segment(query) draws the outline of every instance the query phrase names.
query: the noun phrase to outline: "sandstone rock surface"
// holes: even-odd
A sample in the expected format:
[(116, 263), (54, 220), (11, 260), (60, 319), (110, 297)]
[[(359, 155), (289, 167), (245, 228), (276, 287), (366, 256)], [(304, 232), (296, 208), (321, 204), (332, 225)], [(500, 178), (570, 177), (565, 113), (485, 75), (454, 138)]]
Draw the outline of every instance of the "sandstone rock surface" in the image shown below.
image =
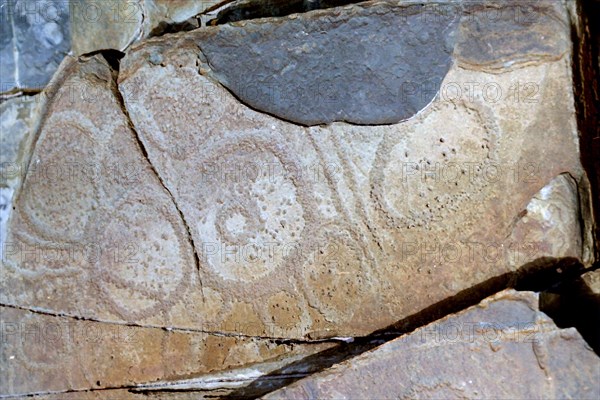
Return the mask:
[(560, 329), (537, 308), (537, 294), (530, 292), (505, 291), (483, 301), (479, 305), (426, 326), (328, 370), (295, 383), (286, 388), (269, 394), (263, 399), (342, 399), (365, 398), (389, 399), (442, 398), (466, 399), (527, 398), (563, 398), (594, 399), (600, 397), (600, 358), (592, 351), (574, 328)]
[[(236, 52), (236, 46), (220, 51), (211, 47), (223, 35), (255, 34), (246, 46), (254, 46), (286, 26), (283, 21), (256, 20), (232, 26), (211, 28), (150, 41), (136, 47), (124, 58), (119, 79), (124, 101), (149, 158), (187, 220), (200, 261), (203, 283), (218, 292), (228, 292), (230, 301), (251, 304), (265, 324), (274, 320), (287, 335), (359, 336), (384, 327), (474, 285), (501, 276), (538, 259), (571, 257), (583, 260), (575, 185), (584, 175), (578, 157), (576, 125), (572, 95), (566, 15), (559, 3), (547, 2), (531, 24), (540, 28), (549, 17), (555, 28), (541, 36), (515, 34), (519, 41), (534, 42), (512, 51), (508, 41), (496, 57), (490, 52), (476, 58), (465, 49), (496, 40), (497, 25), (474, 24), (470, 20), (487, 17), (485, 7), (460, 23), (453, 67), (449, 70), (434, 101), (406, 122), (384, 126), (359, 126), (340, 123), (311, 127), (300, 126), (248, 108), (222, 87), (238, 76), (232, 66), (224, 74), (215, 60)], [(348, 15), (366, 22), (382, 8), (402, 16), (405, 7), (371, 3), (293, 16), (285, 22), (298, 26), (316, 26), (323, 20)], [(271, 304), (283, 304), (299, 318), (285, 320)], [(554, 194), (558, 184), (557, 195), (535, 206), (541, 189)], [(521, 216), (533, 200), (533, 213), (523, 222)], [(324, 28), (318, 40), (335, 34)], [(566, 212), (538, 213), (545, 207)], [(549, 235), (542, 236), (553, 224), (560, 226)], [(277, 103), (266, 112), (278, 115)], [(269, 62), (257, 53), (255, 62)], [(556, 178), (565, 172), (574, 178)]]
[[(364, 335), (385, 327), (468, 288), (516, 271), (520, 266), (541, 259), (583, 259), (576, 186), (584, 174), (579, 161), (568, 55), (568, 29), (561, 4), (548, 1), (538, 17), (544, 22), (550, 14), (561, 28), (540, 36), (516, 36), (534, 44), (478, 59), (454, 49), (454, 66), (448, 71), (433, 102), (404, 123), (381, 126), (358, 126), (340, 123), (305, 128), (248, 108), (222, 86), (210, 60), (220, 51), (215, 46), (208, 57), (200, 49), (209, 48), (224, 30), (218, 27), (153, 39), (134, 48), (122, 61), (117, 92), (109, 66), (96, 58), (72, 62), (62, 73), (63, 81), (40, 132), (31, 163), (39, 168), (28, 171), (10, 229), (0, 296), (5, 303), (93, 319), (215, 331), (255, 336), (298, 339)], [(411, 6), (370, 3), (295, 16), (287, 22), (312, 26), (320, 20), (348, 15), (367, 24), (383, 10), (412, 18), (417, 11)], [(473, 21), (488, 15), (481, 10), (459, 24), (458, 49), (495, 39), (496, 24), (480, 35), (469, 34)], [(271, 20), (253, 22), (247, 31), (259, 36), (264, 29), (270, 33)], [(473, 96), (449, 94), (471, 85)], [(500, 71), (488, 72), (505, 62), (508, 56), (515, 62)], [(489, 87), (497, 87), (502, 98), (492, 97)], [(554, 56), (540, 57), (541, 49)], [(63, 132), (73, 133), (66, 141)]]
[[(83, 396), (126, 398), (173, 396), (165, 392), (189, 384), (206, 385), (206, 375), (283, 356), (302, 357), (332, 347), (331, 341), (346, 341), (394, 326), (428, 309), (476, 290), (481, 296), (506, 286), (523, 271), (589, 267), (594, 262), (588, 209), (589, 187), (580, 160), (572, 74), (569, 18), (563, 1), (545, 0), (530, 4), (525, 15), (510, 2), (415, 3), (376, 1), (278, 18), (263, 18), (149, 38), (168, 31), (211, 4), (139, 0), (130, 26), (113, 29), (112, 23), (74, 26), (74, 32), (96, 32), (90, 36), (74, 35), (76, 54), (111, 48), (127, 52), (123, 59), (115, 52), (66, 58), (50, 86), (40, 125), (31, 123), (32, 149), (13, 152), (7, 160), (26, 158), (24, 182), (14, 184), (15, 195), (0, 262), (0, 302), (7, 311), (6, 326), (23, 321), (72, 321), (97, 327), (124, 327), (149, 336), (139, 347), (108, 340), (107, 351), (96, 351), (83, 342), (69, 340), (52, 351), (73, 347), (80, 358), (70, 354), (47, 361), (39, 347), (17, 354), (24, 335), (7, 335), (13, 341), (4, 345), (2, 393)], [(530, 379), (531, 393), (584, 394), (598, 360), (582, 350), (581, 339), (570, 330), (560, 331), (536, 311), (531, 295), (509, 293), (485, 303), (502, 311), (468, 311), (470, 317), (507, 322), (503, 307), (539, 327), (544, 344), (530, 345), (539, 365)], [(585, 368), (572, 387), (550, 385), (538, 377), (573, 371), (548, 355), (546, 345), (566, 360), (584, 358)], [(478, 396), (472, 389), (429, 381), (399, 393), (409, 397), (416, 393)], [(508, 375), (509, 357), (522, 343), (506, 342), (507, 354), (491, 347), (492, 359)], [(2, 115), (17, 132), (10, 142), (25, 134), (11, 108), (16, 102), (5, 102)], [(435, 362), (439, 348), (402, 355), (409, 361)], [(481, 351), (480, 342), (458, 345), (464, 356)], [(132, 10), (123, 8), (116, 14), (121, 24)], [(134, 359), (148, 366), (128, 373)], [(531, 371), (530, 358), (524, 358), (523, 371)], [(99, 8), (112, 13), (110, 1)], [(120, 351), (117, 361), (105, 357)], [(547, 370), (546, 358), (557, 362)]]
[[(252, 338), (241, 338), (217, 336), (201, 332), (185, 331), (170, 331), (159, 328), (119, 325), (39, 314), (13, 308), (1, 307), (2, 340), (0, 346), (0, 392), (4, 395), (26, 395), (41, 393), (76, 391), (73, 398), (82, 398), (82, 391), (115, 387), (131, 387), (164, 379), (175, 380), (225, 369), (258, 363), (266, 359), (280, 357), (291, 362), (295, 357), (309, 353), (301, 346), (293, 347)], [(311, 346), (311, 352), (324, 351), (330, 344), (321, 344)], [(212, 387), (228, 386), (213, 378)]]

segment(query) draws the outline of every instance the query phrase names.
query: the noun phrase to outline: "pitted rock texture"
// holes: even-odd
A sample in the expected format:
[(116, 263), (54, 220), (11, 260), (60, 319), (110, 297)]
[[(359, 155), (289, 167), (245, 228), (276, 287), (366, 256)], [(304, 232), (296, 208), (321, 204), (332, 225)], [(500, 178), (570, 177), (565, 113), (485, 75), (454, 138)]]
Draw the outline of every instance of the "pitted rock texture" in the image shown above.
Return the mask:
[[(116, 53), (66, 59), (53, 81), (40, 125), (32, 133), (36, 147), (26, 151), (27, 174), (16, 192), (0, 264), (0, 303), (9, 309), (7, 324), (21, 320), (91, 320), (94, 326), (122, 326), (149, 333), (149, 340), (136, 349), (109, 341), (106, 346), (123, 362), (116, 365), (80, 342), (69, 341), (45, 352), (31, 346), (32, 355), (11, 353), (24, 347), (25, 333), (2, 348), (10, 362), (3, 363), (3, 392), (20, 395), (43, 391), (103, 389), (142, 384), (155, 398), (188, 378), (270, 359), (285, 353), (303, 357), (330, 345), (317, 339), (347, 340), (383, 329), (472, 290), (490, 293), (495, 281), (506, 283), (533, 264), (547, 271), (557, 262), (588, 266), (594, 262), (583, 199), (590, 198), (580, 159), (571, 70), (570, 30), (564, 1), (537, 1), (524, 21), (504, 15), (515, 11), (513, 2), (403, 4), (374, 2), (293, 16), (204, 28), (130, 44), (147, 36), (168, 31), (199, 4), (140, 1), (130, 29), (106, 34), (98, 40), (116, 38), (115, 44), (100, 45), (128, 51), (118, 69)], [(427, 381), (403, 394), (447, 392), (459, 396), (462, 388)], [(148, 4), (153, 4), (165, 25), (148, 33)], [(542, 344), (531, 347), (544, 373), (548, 357)], [(211, 345), (184, 342), (195, 334), (206, 335)], [(149, 370), (129, 371), (133, 359), (149, 364)], [(67, 345), (83, 356), (53, 355)], [(52, 358), (52, 373), (45, 374), (40, 357)], [(91, 42), (113, 25), (97, 25)], [(166, 385), (158, 391), (149, 383), (157, 379)]]
[(412, 116), (432, 100), (450, 66), (456, 28), (460, 19), (458, 15), (445, 13), (442, 5), (425, 6), (417, 5), (393, 5), (388, 3), (369, 4), (296, 15), (276, 20), (265, 19), (215, 27), (198, 44), (217, 78), (246, 104), (286, 120), (308, 125), (341, 121), (363, 124), (394, 123)]
[(574, 328), (560, 329), (544, 314), (538, 311), (536, 293), (505, 291), (483, 301), (479, 305), (426, 326), (319, 374), (309, 377), (268, 395), (263, 399), (340, 399), (363, 398), (392, 399), (438, 398), (475, 399), (520, 398), (563, 398), (594, 399), (600, 397), (600, 358), (592, 351)]
[[(86, 318), (265, 337), (298, 339), (364, 335), (387, 326), (473, 286), (515, 272), (523, 265), (548, 258), (582, 260), (582, 239), (576, 223), (580, 215), (573, 186), (584, 178), (579, 159), (568, 53), (557, 59), (537, 59), (500, 73), (454, 65), (446, 75), (436, 99), (411, 120), (387, 126), (356, 126), (340, 123), (311, 128), (289, 123), (245, 106), (219, 84), (201, 49), (220, 31), (210, 28), (150, 40), (136, 47), (121, 62), (118, 93), (107, 65), (97, 58), (71, 62), (61, 74), (61, 82), (41, 131), (10, 225), (0, 292), (2, 302)], [(378, 4), (326, 11), (356, 17), (393, 6)], [(566, 27), (538, 40), (552, 44), (569, 39)], [(451, 89), (470, 87), (475, 90), (458, 98)], [(515, 89), (515, 83), (534, 85), (535, 93)], [(499, 87), (500, 99), (479, 87)], [(531, 215), (523, 217), (529, 203)], [(73, 132), (66, 141), (63, 132)]]
[[(388, 126), (354, 126), (342, 123), (310, 128), (289, 123), (245, 106), (220, 85), (204, 42), (213, 42), (221, 31), (208, 29), (153, 40), (136, 47), (123, 59), (119, 80), (126, 107), (150, 159), (186, 219), (198, 254), (203, 285), (223, 295), (226, 310), (240, 303), (252, 310), (266, 331), (271, 325), (284, 335), (315, 337), (362, 335), (384, 327), (471, 287), (504, 275), (537, 260), (571, 258), (582, 261), (582, 243), (578, 225), (577, 191), (572, 188), (583, 176), (578, 153), (569, 56), (540, 60), (527, 53), (518, 56), (528, 61), (496, 74), (472, 65), (451, 67), (435, 100), (411, 120)], [(570, 33), (566, 27), (538, 40), (552, 44), (567, 42)], [(359, 16), (369, 6), (354, 6), (340, 12)], [(257, 25), (247, 23), (229, 29), (255, 31)], [(492, 34), (470, 36), (470, 41), (485, 40)], [(526, 219), (522, 215), (529, 203), (534, 208)], [(564, 184), (563, 172), (572, 177)], [(539, 198), (541, 191), (553, 196)]]
[(69, 2), (57, 0), (49, 0), (45, 2), (21, 0), (0, 0), (0, 71), (1, 81), (0, 93), (22, 90), (29, 90), (38, 91), (44, 88), (69, 50), (70, 46), (70, 23)]
[[(37, 142), (12, 220), (2, 259), (1, 302), (5, 304), (22, 303), (23, 298), (32, 309), (52, 309), (74, 317), (91, 316), (100, 321), (115, 319), (124, 323), (149, 322), (143, 327), (113, 326), (142, 336), (129, 344), (108, 338), (105, 344), (90, 343), (84, 338), (56, 336), (55, 326), (65, 330), (73, 322), (89, 334), (88, 328), (112, 332), (110, 324), (44, 316), (6, 307), (2, 309), (3, 347), (2, 394), (23, 394), (50, 391), (83, 390), (148, 382), (167, 377), (182, 377), (260, 361), (282, 355), (307, 354), (326, 348), (328, 344), (290, 347), (259, 339), (215, 336), (219, 328), (208, 315), (218, 315), (222, 306), (221, 295), (207, 288), (204, 292), (195, 285), (199, 278), (186, 228), (169, 196), (145, 159), (117, 99), (114, 78), (108, 65), (99, 55), (91, 59), (67, 62), (60, 72), (62, 84), (53, 96)], [(171, 333), (163, 328), (183, 323), (190, 314), (207, 324), (195, 323), (196, 332)], [(251, 321), (245, 315), (236, 322), (245, 322), (243, 333), (252, 332)], [(201, 314), (181, 303), (182, 299), (203, 307)], [(29, 331), (38, 332), (38, 341), (30, 342)], [(199, 290), (191, 293), (186, 290), (190, 285)], [(180, 308), (172, 321), (169, 313)], [(139, 365), (140, 371), (131, 370), (131, 365)], [(240, 328), (232, 322), (230, 332)]]

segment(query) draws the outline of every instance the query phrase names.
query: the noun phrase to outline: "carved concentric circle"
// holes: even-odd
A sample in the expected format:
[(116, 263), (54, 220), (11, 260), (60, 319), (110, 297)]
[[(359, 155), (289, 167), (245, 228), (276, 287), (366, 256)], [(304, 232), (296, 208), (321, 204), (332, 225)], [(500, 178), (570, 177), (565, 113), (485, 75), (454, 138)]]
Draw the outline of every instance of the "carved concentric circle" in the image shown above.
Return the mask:
[(321, 226), (314, 236), (310, 247), (310, 251), (303, 260), (302, 267), (297, 270), (301, 275), (298, 279), (302, 282), (310, 305), (317, 308), (328, 321), (339, 323), (350, 320), (362, 302), (372, 296), (373, 288), (377, 286), (374, 281), (376, 274), (371, 267), (375, 263), (370, 258), (368, 250), (356, 233), (347, 225), (335, 223), (329, 223)]
[[(183, 233), (185, 228), (176, 218), (177, 212), (174, 206), (167, 204), (160, 208), (156, 199), (152, 201), (140, 191), (132, 191), (111, 210), (107, 212), (106, 219), (99, 230), (97, 247), (96, 274), (95, 280), (111, 310), (126, 319), (146, 317), (171, 307), (174, 301), (183, 296), (190, 282), (190, 273), (194, 264), (191, 249)], [(166, 195), (157, 197), (166, 202)]]
[[(293, 249), (304, 246), (307, 236), (311, 235), (315, 219), (314, 214), (316, 209), (309, 185), (301, 176), (289, 173), (289, 166), (297, 164), (292, 151), (279, 142), (279, 138), (253, 133), (239, 135), (233, 140), (224, 140), (217, 145), (203, 150), (208, 156), (195, 164), (191, 177), (181, 182), (176, 190), (181, 199), (182, 206), (194, 208), (188, 214), (193, 219), (190, 223), (193, 232), (202, 270), (210, 277), (215, 277), (217, 285), (238, 288), (240, 293), (246, 292), (253, 296), (262, 291), (272, 291), (277, 289), (277, 284), (270, 288), (259, 283), (268, 276), (275, 281), (279, 281), (272, 273), (289, 276), (296, 258), (289, 256)], [(190, 180), (195, 184), (188, 184)]]
[(205, 140), (212, 126), (222, 119), (226, 107), (213, 107), (214, 103), (219, 101), (217, 93), (217, 85), (198, 74), (196, 70), (188, 67), (178, 68), (171, 65), (162, 66), (159, 74), (156, 70), (140, 71), (141, 77), (134, 78), (145, 80), (140, 90), (133, 81), (128, 81), (121, 85), (126, 94), (125, 100), (132, 103), (127, 105), (133, 110), (141, 110), (132, 116), (139, 132), (152, 132), (145, 139), (151, 141), (158, 150), (178, 160), (184, 160)]
[[(371, 174), (372, 197), (376, 204), (381, 217), (396, 228), (403, 227), (425, 226), (432, 222), (439, 221), (446, 215), (462, 208), (467, 204), (480, 201), (480, 194), (485, 187), (504, 177), (498, 175), (506, 171), (496, 162), (495, 149), (495, 132), (484, 121), (481, 112), (465, 107), (456, 107), (450, 103), (436, 103), (421, 118), (388, 133), (379, 147)], [(452, 112), (443, 112), (451, 108)]]
[(23, 215), (31, 228), (41, 237), (51, 240), (60, 239), (63, 243), (83, 239), (89, 224), (93, 223), (99, 205), (99, 164), (98, 143), (94, 138), (104, 136), (91, 121), (78, 112), (64, 112), (55, 114), (48, 120), (44, 128), (44, 142), (40, 143), (31, 161), (23, 187)]

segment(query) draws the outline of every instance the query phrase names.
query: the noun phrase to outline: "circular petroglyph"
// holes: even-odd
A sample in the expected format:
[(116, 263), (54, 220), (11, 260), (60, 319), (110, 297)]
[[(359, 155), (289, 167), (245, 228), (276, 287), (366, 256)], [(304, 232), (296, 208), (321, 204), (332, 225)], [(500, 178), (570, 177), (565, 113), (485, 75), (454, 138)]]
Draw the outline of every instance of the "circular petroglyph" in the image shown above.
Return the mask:
[[(185, 229), (177, 218), (177, 212), (174, 206), (166, 205), (160, 208), (158, 200), (152, 200), (140, 192), (132, 191), (108, 213), (98, 233), (98, 258), (96, 263), (97, 283), (105, 298), (113, 311), (125, 318), (141, 318), (171, 307), (172, 303), (183, 295), (190, 282), (190, 272), (194, 264), (191, 248), (182, 233)], [(157, 196), (157, 198), (167, 202), (166, 196)]]
[(215, 84), (200, 75), (193, 68), (177, 68), (171, 65), (161, 67), (161, 73), (156, 73), (155, 69), (140, 71), (140, 76), (135, 78), (143, 80), (144, 84), (137, 87), (131, 87), (137, 84), (132, 81), (125, 82), (122, 86), (125, 93), (132, 96), (125, 95), (125, 100), (129, 100), (131, 109), (140, 111), (131, 115), (139, 132), (146, 133), (144, 138), (148, 140), (161, 151), (178, 160), (186, 159), (208, 136), (208, 132), (215, 123), (221, 120), (222, 114), (228, 107), (214, 107), (220, 92)]
[(186, 204), (193, 204), (196, 213), (195, 226), (202, 243), (196, 244), (199, 249), (201, 264), (222, 279), (249, 283), (262, 278), (285, 263), (291, 250), (299, 246), (303, 239), (309, 217), (313, 209), (306, 188), (300, 177), (289, 173), (289, 167), (293, 161), (287, 149), (273, 140), (256, 136), (240, 136), (237, 140), (220, 144), (210, 149), (211, 156), (195, 166), (195, 187), (183, 186), (177, 189)]
[(374, 285), (375, 273), (370, 266), (374, 264), (370, 258), (368, 250), (361, 240), (350, 227), (334, 223), (322, 225), (314, 236), (310, 247), (312, 251), (304, 260), (302, 266), (298, 271), (302, 276), (298, 279), (303, 282), (309, 304), (319, 309), (326, 319), (331, 322), (342, 322), (350, 319), (361, 302), (371, 296)]
[(99, 129), (88, 119), (79, 113), (72, 112), (55, 113), (47, 122), (43, 131), (43, 141), (38, 144), (28, 169), (22, 192), (23, 216), (38, 235), (47, 239), (64, 242), (73, 241), (82, 239), (89, 224), (93, 222), (99, 205), (98, 170), (97, 137), (103, 136)]
[(495, 161), (495, 134), (489, 126), (485, 124), (479, 112), (465, 107), (456, 107), (450, 103), (436, 103), (422, 118), (408, 125), (399, 126), (397, 130), (387, 134), (378, 150), (371, 176), (372, 194), (383, 217), (398, 227), (422, 226), (441, 219), (446, 213), (457, 211), (468, 202), (476, 202), (483, 188), (499, 179), (499, 166)]

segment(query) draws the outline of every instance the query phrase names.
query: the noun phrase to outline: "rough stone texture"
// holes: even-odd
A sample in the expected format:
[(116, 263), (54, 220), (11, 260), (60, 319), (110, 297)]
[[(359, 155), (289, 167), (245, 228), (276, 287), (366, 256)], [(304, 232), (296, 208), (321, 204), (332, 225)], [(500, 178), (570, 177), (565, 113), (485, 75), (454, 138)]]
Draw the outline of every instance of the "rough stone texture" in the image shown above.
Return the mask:
[[(294, 347), (274, 343), (259, 339), (216, 336), (198, 332), (169, 331), (159, 328), (118, 325), (38, 314), (13, 308), (1, 307), (2, 339), (0, 343), (0, 392), (4, 395), (19, 395), (60, 391), (132, 386), (164, 379), (174, 380), (254, 363), (280, 356), (289, 362), (308, 352), (301, 346)], [(214, 389), (229, 386), (215, 377), (212, 385)], [(311, 351), (316, 352), (332, 345), (312, 345)]]
[(73, 4), (72, 26), (71, 30), (72, 38), (72, 49), (74, 54), (78, 55), (100, 50), (112, 49), (122, 51), (135, 41), (143, 37), (142, 25), (144, 20), (143, 5), (143, 0), (129, 1), (115, 1), (77, 0)]
[(264, 399), (345, 399), (366, 398), (389, 399), (439, 398), (482, 399), (512, 398), (517, 399), (540, 398), (552, 398), (597, 399), (600, 395), (600, 358), (592, 351), (574, 328), (560, 329), (544, 314), (538, 311), (536, 293), (505, 291), (485, 300), (477, 306), (424, 327), (328, 370), (295, 383), (288, 387), (265, 396)]
[[(582, 241), (577, 222), (580, 217), (573, 183), (582, 181), (572, 92), (567, 18), (559, 3), (545, 2), (529, 25), (552, 15), (554, 29), (516, 53), (501, 50), (497, 59), (474, 60), (463, 50), (455, 50), (455, 64), (448, 72), (434, 101), (410, 120), (389, 126), (353, 126), (341, 123), (309, 128), (291, 124), (244, 106), (217, 83), (212, 56), (200, 52), (226, 29), (217, 27), (150, 41), (134, 48), (123, 60), (119, 81), (124, 100), (149, 157), (186, 219), (199, 255), (203, 286), (224, 294), (225, 304), (247, 304), (267, 328), (272, 321), (284, 336), (359, 336), (386, 326), (475, 285), (485, 283), (535, 261), (571, 258), (582, 262)], [(317, 20), (353, 14), (354, 20), (390, 5), (363, 5), (312, 13), (283, 20), (291, 24), (317, 24)], [(496, 37), (484, 29), (487, 25), (462, 22), (458, 47), (479, 46)], [(261, 42), (261, 25), (285, 27), (285, 23), (263, 20), (227, 28), (236, 32), (256, 32), (251, 43)], [(487, 18), (493, 7), (474, 12), (474, 18)], [(490, 67), (502, 64), (506, 67), (491, 74)], [(514, 37), (497, 44), (509, 48)], [(222, 55), (236, 51), (234, 47), (222, 49)], [(477, 35), (471, 31), (473, 25), (484, 31)], [(540, 48), (553, 56), (540, 57)], [(523, 34), (518, 38), (531, 41), (533, 37)]]
[(168, 32), (171, 26), (175, 25), (179, 29), (185, 28), (192, 29), (199, 25), (185, 24), (187, 20), (217, 4), (219, 0), (102, 0), (77, 0), (72, 4), (73, 14), (72, 34), (73, 40), (72, 48), (75, 55), (79, 55), (101, 50), (110, 49), (124, 51), (133, 43), (150, 36)]
[[(189, 19), (209, 9), (218, 4), (224, 2), (221, 0), (144, 0), (147, 17), (144, 24), (145, 36), (151, 36), (169, 30), (169, 26), (175, 25), (181, 28), (186, 28), (185, 22)], [(190, 22), (189, 28), (194, 28)]]
[(70, 37), (69, 30), (70, 26), (68, 2), (57, 0), (40, 1), (12, 0), (0, 0), (0, 70), (1, 82), (0, 93), (18, 90), (41, 90), (46, 85), (69, 50), (70, 46)]
[(445, 15), (440, 5), (427, 6), (409, 5), (401, 7), (385, 3), (376, 3), (368, 6), (356, 6), (332, 11), (320, 11), (274, 20), (247, 21), (242, 23), (215, 27), (206, 38), (202, 38), (198, 43), (217, 77), (245, 103), (284, 119), (308, 125), (338, 121), (366, 124), (394, 123), (410, 117), (423, 108), (432, 100), (450, 66), (456, 28), (459, 18), (456, 14)]
[(586, 273), (582, 275), (582, 279), (590, 294), (594, 295), (598, 299), (600, 299), (600, 270), (597, 270)]
[[(511, 242), (527, 244), (511, 253), (514, 259), (510, 261), (513, 267), (534, 262), (541, 254), (550, 255), (557, 259), (565, 259), (582, 260), (582, 248), (583, 244), (581, 234), (580, 214), (577, 183), (569, 174), (561, 174), (534, 195), (524, 210), (517, 215), (514, 228), (511, 234)], [(548, 259), (541, 262), (547, 263)]]
[(38, 95), (9, 99), (0, 104), (0, 260), (5, 246), (6, 231), (8, 219), (12, 209), (12, 199), (15, 191), (19, 186), (24, 176), (33, 137), (32, 133), (39, 121), (39, 116), (45, 102), (43, 96)]
[[(209, 289), (190, 294), (185, 288), (198, 282), (198, 274), (186, 229), (175, 206), (144, 158), (115, 96), (115, 82), (108, 65), (100, 56), (87, 60), (68, 62), (60, 72), (59, 88), (54, 94), (41, 130), (13, 217), (2, 260), (1, 303), (22, 304), (34, 309), (60, 310), (75, 317), (92, 315), (98, 320), (118, 318), (121, 322), (155, 321), (142, 328), (117, 325), (128, 331), (139, 332), (142, 338), (129, 344), (116, 339), (100, 345), (65, 337), (59, 343), (31, 342), (24, 326), (30, 323), (45, 328), (54, 324), (63, 327), (70, 321), (79, 326), (87, 324), (76, 320), (39, 315), (10, 308), (2, 308), (3, 348), (2, 394), (13, 394), (120, 386), (166, 378), (183, 377), (260, 361), (282, 355), (309, 354), (327, 348), (327, 344), (289, 347), (258, 339), (215, 336), (198, 332), (171, 333), (161, 328), (184, 324), (183, 319), (176, 322), (159, 310), (182, 308), (181, 298), (204, 305), (202, 314), (192, 308), (172, 315), (175, 319), (195, 314), (195, 328), (209, 333), (220, 328), (196, 321), (209, 321), (208, 314), (219, 315), (222, 295)], [(229, 331), (252, 332), (252, 322), (245, 314), (235, 322), (247, 324), (242, 329), (232, 323)], [(98, 329), (112, 329), (110, 324), (89, 322)], [(14, 326), (22, 330), (13, 335)]]
[[(198, 3), (142, 0), (130, 3), (96, 3), (101, 16), (113, 15), (115, 19), (73, 26), (84, 52), (110, 48), (128, 50), (117, 73), (102, 56), (67, 58), (47, 92), (52, 94), (35, 135), (35, 148), (6, 154), (27, 159), (28, 173), (16, 196), (0, 264), (0, 301), (8, 310), (2, 332), (13, 342), (3, 341), (2, 393), (23, 394), (35, 392), (115, 388), (106, 396), (176, 398), (216, 393), (211, 379), (218, 379), (218, 394), (240, 394), (229, 386), (246, 385), (255, 363), (286, 353), (285, 363), (332, 346), (316, 339), (360, 336), (394, 325), (473, 292), (484, 293), (524, 271), (594, 263), (587, 205), (590, 189), (580, 162), (574, 104), (569, 21), (562, 1), (533, 2), (523, 16), (513, 2), (419, 4), (374, 2), (276, 19), (255, 20), (150, 39), (129, 49), (130, 44), (146, 36), (187, 28), (187, 18), (204, 6)], [(134, 347), (110, 339), (102, 351), (78, 340), (62, 343), (48, 351), (22, 343), (28, 333), (13, 335), (12, 324), (27, 321), (84, 323), (87, 318), (93, 327), (121, 327), (149, 335), (147, 341)], [(443, 392), (456, 395), (466, 387), (443, 386), (433, 380), (405, 389), (404, 396)], [(532, 347), (542, 370), (521, 377), (532, 381), (532, 393), (548, 390), (535, 377), (547, 369), (544, 343)], [(547, 322), (539, 324), (550, 347), (572, 333), (559, 331)], [(19, 135), (24, 135), (8, 101), (2, 116)], [(104, 390), (65, 395), (102, 398)], [(506, 309), (529, 321), (538, 313)], [(572, 347), (552, 348), (570, 361)], [(165, 394), (187, 385), (195, 394)], [(61, 358), (52, 355), (65, 347), (75, 350)], [(246, 367), (217, 376), (213, 373), (235, 366)], [(93, 3), (85, 1), (77, 5), (91, 13)], [(431, 349), (422, 362), (438, 360)], [(137, 385), (135, 393), (121, 390), (124, 385)], [(253, 389), (272, 378), (262, 375)], [(505, 321), (500, 312), (493, 312), (494, 321)], [(118, 352), (116, 364), (106, 356)], [(484, 320), (489, 312), (470, 316)], [(276, 347), (273, 338), (286, 340)], [(584, 367), (597, 365), (594, 357)]]

